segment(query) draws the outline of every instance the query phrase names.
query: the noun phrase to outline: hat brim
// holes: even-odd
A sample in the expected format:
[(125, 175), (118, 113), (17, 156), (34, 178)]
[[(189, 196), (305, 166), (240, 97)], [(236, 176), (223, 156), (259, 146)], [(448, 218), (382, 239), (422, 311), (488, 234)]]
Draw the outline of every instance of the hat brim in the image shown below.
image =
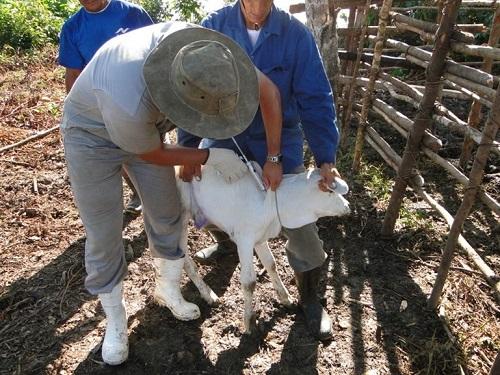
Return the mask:
[[(148, 56), (143, 67), (143, 73), (147, 88), (153, 100), (161, 112), (176, 125), (186, 131), (202, 138), (224, 139), (232, 137), (244, 131), (249, 125), (255, 116), (259, 103), (259, 91), (257, 75), (254, 65), (243, 49), (233, 40), (221, 33), (201, 27), (188, 27), (169, 34)], [(239, 76), (239, 96), (235, 108), (232, 112), (221, 115), (211, 115), (200, 112), (189, 106), (178, 97), (173, 89), (170, 74), (172, 63), (179, 50), (189, 43), (201, 40), (207, 40), (220, 42), (226, 46), (234, 56)]]

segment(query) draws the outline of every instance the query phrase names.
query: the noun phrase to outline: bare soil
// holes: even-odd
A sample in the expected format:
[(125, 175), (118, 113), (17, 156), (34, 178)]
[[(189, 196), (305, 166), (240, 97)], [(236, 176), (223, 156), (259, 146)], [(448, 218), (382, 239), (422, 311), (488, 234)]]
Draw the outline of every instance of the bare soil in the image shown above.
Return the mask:
[[(129, 319), (130, 359), (119, 367), (110, 367), (102, 363), (100, 345), (105, 326), (104, 315), (95, 297), (88, 294), (83, 287), (84, 269), (84, 232), (72, 199), (59, 135), (56, 131), (47, 136), (0, 154), (0, 374), (397, 374), (486, 374), (500, 347), (499, 309), (489, 286), (467, 258), (456, 255), (443, 298), (448, 324), (426, 306), (447, 234), (446, 224), (408, 189), (405, 207), (418, 215), (408, 221), (400, 220), (393, 238), (382, 240), (379, 233), (387, 201), (380, 198), (367, 182), (368, 174), (351, 174), (347, 156), (340, 160), (341, 172), (350, 184), (351, 215), (339, 219), (323, 218), (318, 223), (328, 257), (323, 268), (322, 294), (326, 308), (334, 320), (334, 338), (328, 343), (319, 343), (308, 334), (303, 317), (297, 309), (287, 309), (278, 304), (269, 279), (257, 261), (258, 283), (255, 293), (259, 311), (258, 334), (251, 336), (242, 335), (242, 296), (239, 285), (239, 268), (236, 254), (200, 268), (207, 282), (222, 299), (218, 307), (206, 306), (192, 283), (185, 278), (182, 289), (185, 297), (201, 306), (202, 318), (192, 322), (179, 322), (168, 310), (153, 304), (154, 276), (141, 217), (125, 216), (123, 234), (130, 272), (125, 282)], [(62, 70), (55, 65), (55, 51), (51, 47), (38, 57), (16, 56), (0, 64), (0, 148), (56, 125), (60, 118), (64, 95)], [(500, 230), (498, 218), (478, 202), (465, 226), (464, 235), (498, 275), (500, 269)], [(460, 204), (462, 190), (442, 171), (423, 161), (421, 165), (429, 192), (454, 213)], [(293, 273), (286, 260), (281, 237), (271, 242), (281, 275), (292, 295), (297, 296)], [(486, 182), (488, 191), (498, 199), (498, 160), (491, 160)], [(211, 242), (206, 233), (191, 228), (189, 244), (193, 253)], [(366, 149), (366, 164), (382, 165), (381, 159)], [(446, 148), (451, 159), (456, 158), (456, 141), (450, 137)], [(381, 167), (384, 173), (392, 178), (394, 173)]]

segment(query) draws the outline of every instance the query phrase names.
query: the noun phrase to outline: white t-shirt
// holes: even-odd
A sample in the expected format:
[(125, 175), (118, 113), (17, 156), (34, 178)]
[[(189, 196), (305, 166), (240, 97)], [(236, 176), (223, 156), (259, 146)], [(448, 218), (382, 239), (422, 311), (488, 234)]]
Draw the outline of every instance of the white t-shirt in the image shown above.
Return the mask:
[(256, 30), (248, 29), (247, 30), (251, 43), (254, 48), (255, 46), (261, 31), (261, 29)]
[(170, 22), (144, 27), (116, 37), (104, 44), (97, 52), (79, 76), (72, 88), (65, 101), (63, 118), (61, 128), (65, 129), (75, 127), (82, 128), (91, 133), (110, 140), (123, 150), (136, 154), (146, 153), (160, 147), (161, 143), (160, 135), (155, 125), (164, 118), (153, 101), (147, 89), (143, 76), (143, 65), (150, 52), (168, 35), (173, 32), (193, 25), (176, 22)]

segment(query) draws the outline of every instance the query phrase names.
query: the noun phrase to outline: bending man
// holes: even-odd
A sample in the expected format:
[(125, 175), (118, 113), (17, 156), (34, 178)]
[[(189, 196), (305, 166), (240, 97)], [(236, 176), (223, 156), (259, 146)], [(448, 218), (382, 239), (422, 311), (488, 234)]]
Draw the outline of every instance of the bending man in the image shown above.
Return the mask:
[(107, 317), (107, 326), (101, 354), (106, 363), (117, 366), (128, 358), (127, 320), (121, 285), (127, 270), (122, 239), (123, 224), (121, 170), (125, 169), (136, 187), (143, 203), (145, 227), (156, 271), (155, 299), (170, 309), (175, 317), (182, 320), (198, 319), (200, 312), (197, 306), (184, 300), (179, 285), (184, 263), (184, 254), (178, 247), (181, 233), (180, 204), (172, 165), (213, 165), (229, 183), (246, 172), (246, 167), (231, 150), (210, 148), (201, 150), (164, 144), (157, 125), (167, 118), (174, 124), (202, 137), (228, 138), (242, 132), (251, 121), (260, 103), (266, 103), (266, 115), (279, 129), (281, 109), (276, 96), (277, 90), (270, 80), (257, 71), (245, 52), (229, 38), (217, 32), (183, 23), (166, 23), (145, 27), (111, 39), (96, 54), (80, 75), (66, 99), (61, 127), (72, 190), (86, 232), (85, 261), (87, 275), (84, 283), (90, 293), (98, 295)]

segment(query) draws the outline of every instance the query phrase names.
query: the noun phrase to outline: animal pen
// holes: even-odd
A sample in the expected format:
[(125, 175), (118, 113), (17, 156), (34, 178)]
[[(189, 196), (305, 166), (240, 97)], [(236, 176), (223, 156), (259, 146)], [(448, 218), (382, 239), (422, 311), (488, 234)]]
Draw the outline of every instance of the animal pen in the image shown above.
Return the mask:
[[(466, 0), (438, 0), (431, 4), (415, 5), (415, 1), (329, 0), (327, 12), (329, 16), (324, 24), (317, 26), (317, 37), (335, 93), (342, 149), (346, 151), (350, 134), (356, 122), (352, 169), (358, 172), (365, 143), (372, 147), (397, 174), (387, 210), (383, 222), (381, 236), (392, 236), (407, 185), (445, 219), (450, 228), (437, 275), (428, 303), (432, 309), (438, 308), (455, 249), (462, 251), (476, 266), (493, 289), (496, 300), (500, 303), (500, 279), (462, 235), (462, 227), (476, 200), (485, 205), (497, 224), (500, 211), (498, 197), (486, 192), (481, 183), (489, 159), (492, 165), (499, 160), (500, 146), (496, 136), (500, 119), (500, 96), (499, 77), (491, 73), (500, 60), (500, 5), (496, 1)], [(454, 217), (450, 212), (425, 190), (425, 182), (417, 168), (417, 161), (425, 156), (440, 167), (463, 187), (463, 200)], [(473, 34), (487, 31), (485, 24), (457, 24), (457, 15), (460, 10), (474, 10), (491, 14), (492, 20), (487, 44), (478, 45)], [(405, 139), (406, 145), (401, 157), (372, 124), (374, 118), (384, 119), (384, 127), (391, 127)], [(461, 138), (461, 155), (454, 163), (439, 154), (444, 144), (438, 134), (443, 130)], [(467, 118), (461, 118), (447, 106), (447, 98), (455, 98), (471, 103)], [(395, 99), (410, 106), (415, 116), (411, 119), (381, 98)], [(347, 27), (336, 28), (337, 12), (341, 9), (349, 9)], [(306, 10), (310, 14), (316, 10), (306, 3), (291, 6), (291, 13)], [(425, 21), (417, 17), (424, 11), (436, 13), (434, 22)], [(378, 26), (369, 26), (369, 17), (378, 17)], [(403, 80), (397, 76), (403, 68), (410, 72)], [(444, 311), (441, 306), (440, 315), (444, 318)], [(402, 39), (413, 41), (406, 44)]]

